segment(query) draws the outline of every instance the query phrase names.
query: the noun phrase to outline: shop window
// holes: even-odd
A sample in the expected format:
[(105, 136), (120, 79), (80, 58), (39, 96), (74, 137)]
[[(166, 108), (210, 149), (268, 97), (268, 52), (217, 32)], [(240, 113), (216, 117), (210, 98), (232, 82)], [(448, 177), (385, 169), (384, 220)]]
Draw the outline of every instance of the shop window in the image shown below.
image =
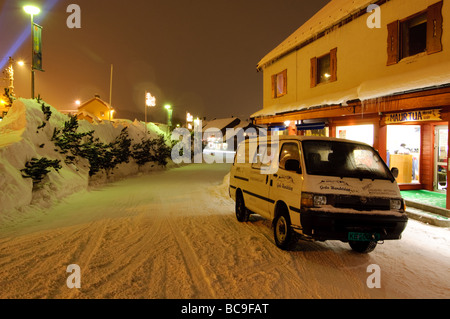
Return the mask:
[(419, 183), (419, 168), (421, 148), (420, 150), (421, 142), (421, 127), (418, 125), (387, 125), (387, 163), (390, 168), (397, 167), (399, 170), (399, 175), (396, 181), (401, 184)]
[(311, 87), (314, 87), (321, 83), (333, 82), (337, 80), (337, 47), (328, 53), (320, 57), (315, 57), (311, 59)]
[(277, 98), (283, 96), (287, 94), (287, 70), (284, 70), (283, 72), (276, 74), (272, 76), (272, 96), (273, 98)]
[(373, 146), (374, 142), (374, 125), (357, 125), (355, 126), (341, 126), (336, 128), (337, 137), (339, 138), (356, 141), (365, 143), (369, 145)]
[(442, 15), (442, 7), (443, 3), (442, 1), (428, 7), (425, 11), (418, 13), (403, 20), (398, 20), (391, 23), (387, 26), (388, 30), (388, 60), (387, 65), (397, 64), (401, 59), (424, 52), (430, 54), (442, 51), (442, 24), (443, 20)]

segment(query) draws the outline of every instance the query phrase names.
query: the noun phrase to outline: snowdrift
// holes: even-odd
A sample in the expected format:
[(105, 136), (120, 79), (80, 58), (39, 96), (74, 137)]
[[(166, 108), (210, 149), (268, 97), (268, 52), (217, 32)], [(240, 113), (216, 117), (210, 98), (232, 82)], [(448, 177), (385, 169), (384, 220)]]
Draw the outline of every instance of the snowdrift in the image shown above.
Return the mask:
[[(36, 205), (42, 207), (48, 207), (54, 202), (66, 196), (79, 191), (88, 189), (89, 185), (99, 185), (112, 179), (116, 179), (152, 170), (161, 169), (156, 163), (149, 163), (139, 167), (133, 159), (126, 163), (120, 164), (112, 173), (107, 175), (102, 171), (91, 177), (89, 175), (89, 162), (84, 159), (78, 159), (76, 165), (64, 163), (65, 156), (58, 151), (52, 140), (54, 129), (61, 129), (69, 118), (44, 102), (50, 109), (51, 115), (48, 121), (40, 103), (35, 100), (17, 99), (7, 115), (0, 124), (0, 215), (30, 205)], [(79, 120), (79, 133), (94, 131), (94, 137), (99, 139), (103, 143), (111, 143), (121, 132), (127, 126), (130, 140), (135, 144), (141, 142), (143, 138), (156, 138), (160, 135), (167, 135), (155, 125), (150, 123), (147, 127), (144, 123), (136, 121), (118, 120), (113, 122), (107, 121), (96, 123), (90, 123), (84, 120)], [(52, 170), (38, 186), (33, 186), (33, 181), (28, 178), (23, 178), (21, 170), (25, 168), (26, 163), (33, 158), (44, 158), (51, 160), (60, 160), (62, 168), (58, 171)]]

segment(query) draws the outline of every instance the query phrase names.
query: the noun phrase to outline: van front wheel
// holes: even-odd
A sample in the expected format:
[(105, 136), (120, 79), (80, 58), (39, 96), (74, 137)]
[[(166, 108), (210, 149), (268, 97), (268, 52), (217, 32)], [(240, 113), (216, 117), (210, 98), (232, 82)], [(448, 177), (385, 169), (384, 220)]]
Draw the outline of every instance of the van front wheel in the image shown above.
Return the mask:
[(244, 199), (242, 193), (239, 192), (236, 196), (235, 211), (237, 220), (240, 222), (247, 222), (249, 219), (249, 212), (245, 205)]
[(292, 241), (293, 234), (289, 217), (285, 214), (279, 214), (274, 221), (274, 237), (276, 245), (281, 249), (286, 250), (288, 249)]

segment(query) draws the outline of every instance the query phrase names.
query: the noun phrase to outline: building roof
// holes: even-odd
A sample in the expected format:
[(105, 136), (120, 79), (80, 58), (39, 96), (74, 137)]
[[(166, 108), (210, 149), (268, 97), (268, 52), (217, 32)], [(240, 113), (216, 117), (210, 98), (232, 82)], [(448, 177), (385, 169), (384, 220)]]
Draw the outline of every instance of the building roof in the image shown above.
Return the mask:
[(228, 128), (233, 128), (239, 124), (241, 119), (237, 118), (225, 118), (223, 119), (217, 119), (209, 121), (206, 126), (203, 127), (203, 131), (207, 130), (208, 129), (215, 129), (222, 130)]
[(81, 104), (78, 108), (79, 111), (81, 109), (92, 102), (96, 100), (107, 107), (108, 109), (113, 110), (115, 109), (108, 103), (102, 100), (99, 96), (95, 96), (95, 97)]
[(369, 5), (378, 2), (373, 0), (331, 0), (331, 1), (298, 29), (274, 49), (261, 59), (256, 68), (260, 70), (267, 65), (269, 65), (278, 59), (291, 52), (315, 40), (321, 33), (345, 20), (353, 15), (358, 13), (362, 10), (366, 10)]

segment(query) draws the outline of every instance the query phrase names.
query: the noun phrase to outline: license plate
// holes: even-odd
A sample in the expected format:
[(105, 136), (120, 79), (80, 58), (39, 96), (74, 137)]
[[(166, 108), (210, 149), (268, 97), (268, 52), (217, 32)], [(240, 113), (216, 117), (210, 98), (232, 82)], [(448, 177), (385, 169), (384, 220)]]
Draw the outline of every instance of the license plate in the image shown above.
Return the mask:
[(380, 239), (380, 234), (376, 233), (365, 233), (353, 232), (349, 232), (348, 235), (348, 240), (351, 241), (379, 241)]

